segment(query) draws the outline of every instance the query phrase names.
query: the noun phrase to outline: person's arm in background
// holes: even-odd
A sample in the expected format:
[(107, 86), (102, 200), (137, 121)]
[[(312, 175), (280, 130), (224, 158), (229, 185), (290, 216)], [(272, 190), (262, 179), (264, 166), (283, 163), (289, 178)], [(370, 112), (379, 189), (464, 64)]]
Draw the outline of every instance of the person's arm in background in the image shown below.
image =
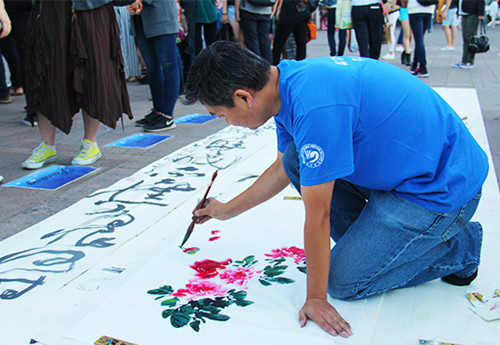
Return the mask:
[(478, 19), (480, 20), (484, 20), (485, 5), (485, 1), (483, 0), (479, 0), (476, 2), (477, 6)]
[(240, 10), (239, 12), (240, 5), (240, 1), (242, 0), (235, 0), (235, 19), (238, 23), (240, 20)]
[(9, 17), (5, 9), (4, 3), (3, 0), (0, 0), (0, 22), (1, 26), (0, 33), (0, 39), (5, 37), (10, 34), (11, 28), (11, 22)]
[(452, 0), (446, 0), (445, 6), (446, 6), (441, 12), (441, 16), (443, 20), (446, 19), (448, 10), (451, 4)]
[(127, 8), (130, 14), (133, 15), (139, 14), (142, 10), (143, 7), (142, 0), (136, 0), (135, 2), (127, 6)]
[(227, 23), (229, 22), (228, 17), (228, 11), (227, 4), (227, 0), (223, 0), (223, 4), (222, 8), (223, 12), (222, 13), (222, 17), (221, 19), (222, 23)]

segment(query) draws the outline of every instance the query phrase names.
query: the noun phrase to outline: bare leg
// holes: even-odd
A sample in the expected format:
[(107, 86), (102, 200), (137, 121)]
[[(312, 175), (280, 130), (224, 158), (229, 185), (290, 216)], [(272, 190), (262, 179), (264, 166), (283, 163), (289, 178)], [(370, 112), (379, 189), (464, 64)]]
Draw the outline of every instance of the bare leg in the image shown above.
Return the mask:
[(46, 144), (50, 146), (54, 146), (55, 142), (56, 127), (53, 125), (51, 123), (47, 118), (40, 113), (38, 112), (36, 116), (37, 116), (38, 125), (41, 138)]
[(446, 40), (446, 43), (448, 47), (452, 47), (455, 45), (453, 44), (452, 43), (452, 33), (450, 27), (451, 26), (443, 26), (443, 28)]
[(87, 139), (95, 143), (98, 130), (100, 124), (99, 120), (93, 118), (87, 113), (83, 110), (82, 111), (84, 127), (84, 139)]
[(451, 30), (451, 46), (454, 47), (455, 45), (457, 34), (457, 27), (454, 25), (452, 25), (450, 26)]
[(407, 54), (411, 53), (411, 40), (412, 34), (409, 22), (409, 20), (402, 20), (401, 23), (403, 30), (403, 44), (405, 51)]
[(237, 21), (231, 21), (229, 22), (233, 31), (233, 33), (235, 37), (236, 42), (240, 44), (240, 45), (244, 47), (245, 46), (242, 32), (241, 31), (239, 24)]

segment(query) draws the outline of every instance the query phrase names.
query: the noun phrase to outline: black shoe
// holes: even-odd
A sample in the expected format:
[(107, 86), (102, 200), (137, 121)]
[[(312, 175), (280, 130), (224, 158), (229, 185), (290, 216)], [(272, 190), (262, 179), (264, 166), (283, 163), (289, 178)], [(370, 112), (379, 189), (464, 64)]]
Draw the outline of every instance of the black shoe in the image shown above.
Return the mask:
[(162, 115), (152, 110), (151, 111), (151, 112), (144, 116), (145, 117), (141, 119), (136, 121), (135, 124), (136, 126), (141, 127), (150, 122), (156, 120), (157, 117)]
[(401, 62), (402, 64), (407, 66), (411, 66), (411, 54), (403, 52), (401, 56)]
[(427, 70), (425, 69), (419, 68), (412, 74), (420, 78), (425, 78), (429, 77), (429, 74)]
[(37, 119), (35, 115), (33, 118), (33, 124), (27, 116), (23, 119), (23, 123), (29, 126), (33, 127), (37, 127), (38, 125)]
[(172, 129), (176, 127), (176, 125), (172, 117), (171, 119), (170, 119), (162, 115), (160, 115), (153, 121), (149, 122), (143, 126), (144, 131), (151, 132), (157, 132)]
[(149, 84), (148, 77), (146, 76), (142, 76), (144, 77), (139, 78), (137, 81), (142, 85)]
[(470, 284), (477, 276), (478, 275), (478, 271), (476, 270), (473, 274), (467, 277), (459, 277), (454, 274), (453, 274), (440, 278), (444, 281), (452, 285), (461, 286), (466, 286)]

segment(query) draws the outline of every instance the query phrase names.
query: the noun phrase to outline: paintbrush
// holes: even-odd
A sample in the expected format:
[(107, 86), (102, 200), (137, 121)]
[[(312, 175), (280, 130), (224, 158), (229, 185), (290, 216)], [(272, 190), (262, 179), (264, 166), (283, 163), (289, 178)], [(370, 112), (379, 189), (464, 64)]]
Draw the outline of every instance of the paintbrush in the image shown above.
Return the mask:
[[(195, 211), (201, 208), (205, 205), (206, 200), (211, 187), (218, 173), (218, 170), (216, 170), (213, 175), (210, 183), (207, 189), (203, 198), (200, 202), (195, 209)], [(183, 246), (189, 238), (191, 234), (192, 233), (198, 217), (194, 216), (193, 215), (193, 219), (187, 230), (181, 245), (181, 249)]]

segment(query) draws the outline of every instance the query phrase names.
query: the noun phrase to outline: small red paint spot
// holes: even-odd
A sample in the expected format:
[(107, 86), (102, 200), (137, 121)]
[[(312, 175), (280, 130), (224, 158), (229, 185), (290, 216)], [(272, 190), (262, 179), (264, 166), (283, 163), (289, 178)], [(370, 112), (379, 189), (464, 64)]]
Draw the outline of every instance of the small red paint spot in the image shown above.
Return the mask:
[(209, 241), (214, 241), (220, 239), (220, 236), (216, 236), (209, 238)]
[(215, 235), (221, 232), (220, 230), (214, 230), (210, 232), (212, 233), (210, 234)]
[(191, 248), (187, 248), (183, 249), (183, 252), (189, 254), (194, 254), (200, 250), (199, 248), (195, 247), (189, 247)]

